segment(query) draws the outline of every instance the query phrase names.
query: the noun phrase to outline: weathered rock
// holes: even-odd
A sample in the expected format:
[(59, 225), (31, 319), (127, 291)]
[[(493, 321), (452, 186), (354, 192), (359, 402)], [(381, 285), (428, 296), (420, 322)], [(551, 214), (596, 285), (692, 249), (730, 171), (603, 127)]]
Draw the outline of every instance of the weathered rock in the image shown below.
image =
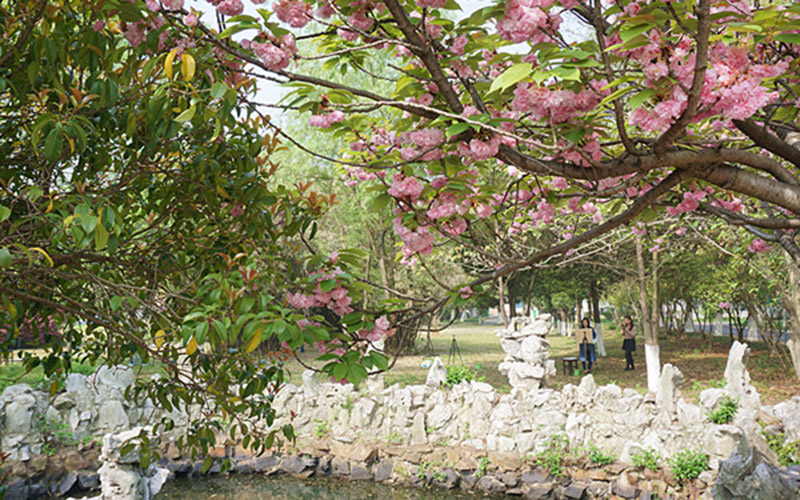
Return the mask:
[(94, 490), (100, 486), (100, 478), (98, 473), (92, 472), (87, 472), (83, 473), (79, 473), (77, 476), (79, 486), (83, 490)]
[(352, 467), (349, 478), (351, 480), (371, 480), (373, 477), (371, 472), (365, 467), (360, 465), (356, 465)]
[(683, 376), (679, 369), (669, 364), (663, 365), (659, 382), (659, 388), (656, 397), (656, 404), (664, 411), (670, 414), (676, 412), (677, 401), (680, 396), (680, 386)]
[(289, 474), (298, 475), (306, 470), (306, 463), (301, 457), (297, 456), (290, 456), (284, 458), (281, 462), (281, 470)]
[(426, 386), (437, 387), (443, 386), (447, 379), (447, 370), (441, 359), (437, 356), (434, 360), (428, 372), (426, 379)]
[(390, 479), (393, 471), (393, 462), (389, 461), (382, 461), (373, 466), (374, 477), (375, 481), (382, 482)]
[(583, 498), (583, 496), (589, 484), (582, 482), (577, 481), (570, 483), (567, 487), (564, 492), (564, 497), (572, 499), (579, 499)]
[(717, 483), (713, 490), (713, 497), (718, 500), (787, 500), (800, 498), (800, 485), (792, 482), (789, 472), (778, 467), (776, 456), (763, 439), (754, 429), (745, 429), (745, 435), (740, 441), (735, 453), (728, 459), (720, 463)]
[(485, 491), (492, 493), (500, 493), (504, 492), (508, 488), (505, 484), (494, 477), (485, 476), (480, 479), (478, 484), (478, 488)]
[(332, 475), (337, 476), (347, 476), (350, 472), (350, 465), (348, 461), (342, 458), (338, 457), (334, 457), (331, 463), (331, 471)]
[(549, 484), (542, 484), (531, 487), (523, 497), (527, 500), (543, 500), (549, 498), (551, 493), (553, 490), (553, 485)]
[(72, 489), (76, 485), (78, 478), (76, 474), (70, 472), (61, 480), (58, 489), (58, 493), (62, 496), (66, 496)]

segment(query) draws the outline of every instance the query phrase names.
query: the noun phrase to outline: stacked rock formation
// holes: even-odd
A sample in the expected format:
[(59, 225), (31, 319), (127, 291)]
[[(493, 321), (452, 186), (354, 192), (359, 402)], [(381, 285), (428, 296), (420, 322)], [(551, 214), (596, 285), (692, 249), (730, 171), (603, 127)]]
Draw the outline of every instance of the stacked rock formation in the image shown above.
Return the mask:
[(512, 388), (524, 390), (534, 390), (545, 387), (548, 379), (556, 374), (555, 362), (549, 359), (549, 343), (545, 337), (552, 327), (552, 320), (550, 315), (543, 315), (536, 319), (525, 317), (517, 317), (513, 319), (507, 328), (497, 330), (495, 334), (501, 338), (501, 344), (506, 356), (504, 360), (498, 367), (501, 372), (508, 377)]

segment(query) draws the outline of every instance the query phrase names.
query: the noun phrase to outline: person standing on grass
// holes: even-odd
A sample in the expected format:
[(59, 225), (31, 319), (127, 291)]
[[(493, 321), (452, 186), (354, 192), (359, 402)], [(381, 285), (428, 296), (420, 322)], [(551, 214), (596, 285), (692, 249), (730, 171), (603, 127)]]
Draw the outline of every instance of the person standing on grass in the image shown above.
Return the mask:
[[(583, 318), (581, 322), (581, 328), (586, 329), (592, 329), (592, 342), (585, 342), (580, 344), (580, 358), (584, 372), (587, 373), (591, 373), (592, 365), (596, 360), (595, 342), (596, 336), (596, 332), (590, 322), (589, 318)], [(588, 364), (588, 370), (587, 367), (587, 362)]]
[(635, 338), (636, 336), (636, 328), (632, 320), (631, 316), (627, 315), (623, 317), (623, 322), (621, 327), (623, 339), (623, 350), (625, 351), (626, 363), (625, 371), (630, 371), (635, 369), (633, 356), (633, 352), (636, 348)]

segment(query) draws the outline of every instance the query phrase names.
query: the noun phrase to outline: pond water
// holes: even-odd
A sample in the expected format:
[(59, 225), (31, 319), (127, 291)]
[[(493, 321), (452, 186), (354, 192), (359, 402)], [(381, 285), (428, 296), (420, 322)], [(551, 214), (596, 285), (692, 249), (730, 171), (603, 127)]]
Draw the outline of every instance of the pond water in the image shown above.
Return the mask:
[(499, 499), (504, 497), (495, 495), (491, 496), (439, 489), (428, 489), (392, 486), (368, 481), (353, 481), (330, 479), (301, 479), (284, 476), (270, 477), (252, 474), (248, 475), (216, 476), (199, 479), (177, 479), (166, 484), (160, 493), (156, 496), (156, 500), (389, 500), (456, 500)]

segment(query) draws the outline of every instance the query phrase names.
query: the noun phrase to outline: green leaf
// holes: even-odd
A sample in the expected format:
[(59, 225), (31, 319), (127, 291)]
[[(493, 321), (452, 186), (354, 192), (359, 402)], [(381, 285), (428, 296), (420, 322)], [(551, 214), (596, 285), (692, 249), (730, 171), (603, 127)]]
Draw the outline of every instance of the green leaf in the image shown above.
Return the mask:
[(775, 40), (790, 44), (800, 44), (800, 34), (796, 33), (782, 33), (775, 36)]
[(105, 227), (100, 223), (98, 223), (95, 228), (94, 236), (95, 238), (95, 246), (97, 250), (104, 250), (108, 242), (109, 234)]
[(45, 159), (49, 162), (55, 162), (60, 157), (63, 143), (62, 124), (57, 123), (50, 132), (47, 137), (45, 143)]
[(642, 24), (636, 25), (620, 31), (620, 37), (624, 44), (636, 37), (650, 30), (653, 26), (653, 24), (649, 23)]
[(337, 281), (333, 279), (329, 279), (329, 280), (322, 281), (319, 285), (320, 285), (321, 292), (326, 293), (332, 290), (336, 287), (337, 283)]
[(631, 97), (629, 103), (632, 109), (638, 108), (655, 93), (653, 89), (646, 89)]
[(497, 90), (504, 90), (522, 80), (530, 75), (533, 67), (532, 63), (518, 63), (508, 68), (492, 82), (489, 91), (491, 93)]
[(556, 67), (552, 70), (552, 74), (564, 80), (571, 81), (579, 81), (581, 76), (580, 71), (578, 68), (571, 66), (559, 66), (561, 67)]
[(229, 88), (225, 83), (221, 82), (217, 82), (212, 85), (210, 93), (212, 98), (217, 99), (223, 97)]
[(192, 104), (189, 108), (185, 110), (177, 116), (174, 120), (179, 123), (183, 123), (188, 121), (192, 119), (195, 114), (196, 110), (196, 105)]
[(449, 138), (457, 135), (469, 129), (470, 125), (468, 123), (460, 122), (447, 128), (445, 132), (446, 137)]
[(4, 206), (0, 205), (0, 222), (2, 222), (8, 219), (11, 213), (10, 209)]
[(374, 212), (379, 212), (382, 210), (392, 201), (392, 197), (386, 193), (380, 193), (372, 202), (371, 208), (372, 208)]
[(245, 22), (233, 25), (232, 25), (217, 36), (221, 39), (227, 38), (234, 34), (245, 30), (252, 29), (260, 30), (260, 25), (255, 22)]
[(12, 257), (7, 247), (2, 247), (0, 250), (0, 267), (6, 268), (10, 267), (13, 261)]
[(388, 358), (384, 355), (376, 351), (372, 351), (371, 355), (373, 362), (377, 368), (384, 371), (388, 369)]

